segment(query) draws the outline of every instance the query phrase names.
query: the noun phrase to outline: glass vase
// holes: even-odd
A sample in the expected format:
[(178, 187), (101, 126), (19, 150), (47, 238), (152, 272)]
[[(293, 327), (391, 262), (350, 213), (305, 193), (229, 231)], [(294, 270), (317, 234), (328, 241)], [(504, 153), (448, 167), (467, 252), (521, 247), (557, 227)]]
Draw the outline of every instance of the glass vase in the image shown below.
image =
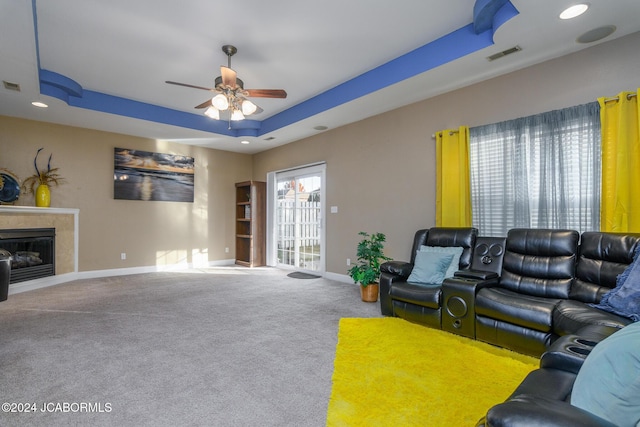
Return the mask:
[(37, 207), (50, 207), (51, 198), (49, 186), (45, 184), (41, 184), (36, 188), (35, 197), (35, 202)]

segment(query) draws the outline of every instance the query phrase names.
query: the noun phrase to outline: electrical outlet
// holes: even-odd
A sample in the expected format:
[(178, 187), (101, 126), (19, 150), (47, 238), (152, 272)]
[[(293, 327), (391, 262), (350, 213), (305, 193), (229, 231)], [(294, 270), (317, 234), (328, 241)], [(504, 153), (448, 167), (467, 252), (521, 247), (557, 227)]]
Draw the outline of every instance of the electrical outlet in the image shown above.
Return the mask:
[(351, 261), (350, 258), (347, 258), (346, 263), (347, 266), (350, 266), (351, 265)]
[(225, 247), (225, 253), (229, 253), (229, 248), (227, 247)]
[(121, 253), (121, 260), (126, 260), (126, 253), (122, 252), (124, 253)]

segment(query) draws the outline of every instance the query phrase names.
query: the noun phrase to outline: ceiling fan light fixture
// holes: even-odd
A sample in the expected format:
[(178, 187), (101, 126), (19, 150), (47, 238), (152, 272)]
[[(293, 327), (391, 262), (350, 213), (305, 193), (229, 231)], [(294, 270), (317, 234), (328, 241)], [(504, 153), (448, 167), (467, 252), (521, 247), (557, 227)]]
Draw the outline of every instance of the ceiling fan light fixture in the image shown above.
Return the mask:
[(231, 115), (230, 120), (235, 121), (239, 121), (244, 119), (245, 118), (241, 110), (233, 110), (232, 114)]
[(222, 94), (219, 94), (212, 98), (212, 105), (219, 110), (223, 111), (224, 110), (228, 109), (229, 105), (229, 101), (226, 96)]
[(219, 120), (220, 116), (219, 114), (219, 110), (212, 106), (210, 106), (205, 110), (204, 114), (209, 117), (213, 119)]
[(231, 45), (225, 45), (221, 48), (228, 58), (228, 66), (220, 66), (221, 75), (215, 78), (215, 84), (214, 88), (210, 88), (167, 80), (165, 83), (175, 85), (215, 92), (219, 93), (209, 101), (203, 102), (194, 108), (201, 109), (208, 107), (204, 112), (205, 116), (220, 120), (220, 111), (228, 111), (230, 116), (229, 120), (239, 121), (245, 119), (246, 116), (256, 113), (260, 113), (264, 111), (255, 104), (244, 97), (279, 98), (287, 98), (287, 93), (282, 89), (249, 89), (245, 90), (243, 81), (237, 77), (237, 73), (231, 67), (231, 57), (237, 52), (237, 48)]
[(245, 116), (253, 114), (257, 110), (257, 106), (253, 103), (250, 101), (246, 99), (242, 101), (242, 112)]

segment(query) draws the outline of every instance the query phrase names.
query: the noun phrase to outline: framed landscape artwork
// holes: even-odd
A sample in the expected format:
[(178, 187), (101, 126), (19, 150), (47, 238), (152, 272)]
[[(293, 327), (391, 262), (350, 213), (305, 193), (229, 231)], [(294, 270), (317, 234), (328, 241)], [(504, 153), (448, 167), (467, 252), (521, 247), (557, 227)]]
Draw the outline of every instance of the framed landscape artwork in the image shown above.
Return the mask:
[(121, 148), (114, 148), (114, 199), (155, 201), (194, 202), (194, 158), (186, 156), (158, 153)]

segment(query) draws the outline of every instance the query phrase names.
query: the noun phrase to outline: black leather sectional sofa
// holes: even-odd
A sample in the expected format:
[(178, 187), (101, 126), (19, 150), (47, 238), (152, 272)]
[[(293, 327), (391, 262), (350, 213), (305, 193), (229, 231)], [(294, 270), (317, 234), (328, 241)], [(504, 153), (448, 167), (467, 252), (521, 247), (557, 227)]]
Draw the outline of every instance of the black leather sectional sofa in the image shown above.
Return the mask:
[[(591, 307), (588, 303), (598, 303), (605, 293), (616, 286), (616, 277), (632, 263), (636, 245), (640, 242), (640, 234), (620, 234), (597, 232), (584, 232), (581, 237), (577, 231), (548, 229), (511, 229), (506, 238), (478, 237), (476, 228), (432, 228), (416, 231), (412, 248), (412, 258), (409, 262), (389, 261), (381, 265), (380, 286), (380, 302), (382, 315), (401, 317), (413, 322), (436, 328), (442, 329), (532, 356), (541, 356), (560, 336), (576, 334), (583, 328), (588, 332), (591, 326), (604, 326), (619, 329), (631, 323), (630, 319)], [(415, 257), (421, 246), (463, 247), (458, 273), (437, 285), (414, 284), (407, 281), (414, 267)]]
[[(478, 426), (565, 426), (613, 425), (605, 420), (569, 404), (575, 379), (585, 359), (596, 345), (632, 323), (631, 319), (591, 306), (600, 302), (604, 294), (616, 286), (616, 279), (633, 261), (636, 248), (640, 243), (640, 234), (621, 234), (597, 232), (586, 232), (581, 235), (573, 230), (540, 229), (511, 229), (506, 238), (481, 237), (474, 228), (432, 228), (417, 231), (414, 238), (411, 261), (389, 261), (381, 266), (380, 285), (380, 302), (383, 315), (400, 317), (430, 327), (438, 328), (522, 353), (541, 358), (541, 368), (531, 373), (506, 402), (491, 409)], [(458, 271), (440, 284), (413, 283), (408, 280), (415, 266), (417, 252), (424, 247), (462, 247)]]

